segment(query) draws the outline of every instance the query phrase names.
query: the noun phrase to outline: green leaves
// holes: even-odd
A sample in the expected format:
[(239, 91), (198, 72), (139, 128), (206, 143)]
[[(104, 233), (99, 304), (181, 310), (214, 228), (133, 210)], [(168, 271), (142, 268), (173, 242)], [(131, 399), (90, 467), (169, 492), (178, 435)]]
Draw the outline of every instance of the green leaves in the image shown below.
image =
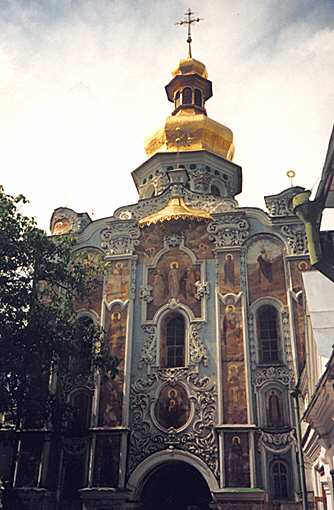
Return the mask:
[[(100, 340), (102, 331), (92, 321), (88, 322), (78, 320), (76, 308), (89, 300), (101, 290), (104, 261), (96, 256), (92, 257), (87, 253), (75, 251), (75, 238), (68, 236), (49, 237), (37, 227), (34, 220), (23, 215), (19, 208), (28, 201), (21, 195), (14, 197), (6, 194), (0, 185), (0, 412), (9, 411), (16, 418), (17, 426), (24, 416), (33, 411), (36, 415), (46, 413), (48, 408), (49, 396), (50, 366), (56, 366), (58, 372), (56, 396), (62, 399), (66, 398), (61, 386), (62, 381), (75, 372), (85, 377), (95, 367), (99, 367), (104, 377), (114, 377), (117, 371), (117, 362), (105, 348), (95, 349)], [(86, 362), (79, 363), (80, 358), (86, 358)], [(77, 361), (71, 364), (71, 357)]]

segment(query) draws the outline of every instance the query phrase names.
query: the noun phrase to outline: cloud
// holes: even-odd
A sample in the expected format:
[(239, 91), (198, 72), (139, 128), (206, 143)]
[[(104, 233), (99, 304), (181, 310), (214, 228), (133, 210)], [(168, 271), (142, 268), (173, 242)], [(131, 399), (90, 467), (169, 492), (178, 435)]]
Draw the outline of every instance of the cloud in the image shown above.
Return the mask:
[[(94, 209), (97, 217), (111, 215), (115, 208), (138, 199), (129, 173), (146, 159), (142, 141), (162, 123), (172, 109), (165, 96), (164, 87), (171, 77), (170, 72), (186, 51), (185, 30), (174, 25), (189, 5), (185, 2), (88, 0), (0, 1), (0, 156), (1, 180), (9, 191), (26, 194), (32, 201), (31, 211), (36, 214), (40, 224), (46, 227), (53, 209), (65, 204), (80, 211)], [(297, 171), (296, 184), (311, 187), (321, 171), (333, 119), (334, 15), (331, 2), (304, 0), (259, 0), (251, 2), (240, 0), (233, 2), (213, 0), (204, 4), (199, 0), (193, 0), (193, 9), (205, 20), (194, 27), (194, 56), (205, 62), (214, 85), (214, 96), (207, 105), (209, 116), (233, 128), (236, 147), (235, 161), (243, 166), (244, 190), (240, 198), (241, 205), (263, 206), (263, 195), (277, 193), (290, 184), (285, 174), (290, 167)]]

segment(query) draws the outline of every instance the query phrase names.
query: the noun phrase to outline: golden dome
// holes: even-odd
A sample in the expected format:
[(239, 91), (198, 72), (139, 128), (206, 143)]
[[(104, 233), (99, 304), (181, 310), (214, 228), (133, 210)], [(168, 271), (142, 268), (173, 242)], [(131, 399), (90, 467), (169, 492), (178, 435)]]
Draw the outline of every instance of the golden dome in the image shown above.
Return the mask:
[(206, 79), (208, 78), (208, 74), (205, 65), (199, 61), (192, 58), (188, 57), (184, 59), (181, 59), (177, 67), (171, 72), (174, 77), (178, 75), (197, 74)]
[(206, 150), (218, 154), (228, 160), (232, 160), (234, 155), (233, 134), (230, 129), (211, 119), (202, 113), (195, 113), (191, 112), (168, 117), (163, 128), (160, 129), (145, 141), (145, 152), (150, 156), (158, 152), (168, 152)]
[(173, 72), (173, 78), (165, 88), (169, 101), (174, 102), (174, 111), (167, 119), (164, 126), (156, 132), (145, 141), (145, 151), (149, 157), (158, 152), (169, 152), (206, 150), (222, 156), (226, 159), (232, 160), (234, 155), (233, 134), (231, 130), (223, 125), (207, 117), (205, 106), (206, 101), (212, 96), (212, 84), (208, 77), (205, 65), (191, 57), (180, 60), (177, 67)]
[(175, 197), (170, 199), (166, 206), (159, 211), (151, 214), (139, 220), (139, 224), (141, 227), (153, 224), (177, 219), (200, 220), (205, 219), (207, 220), (212, 219), (212, 216), (206, 211), (200, 209), (192, 208), (188, 207), (184, 202), (183, 198)]

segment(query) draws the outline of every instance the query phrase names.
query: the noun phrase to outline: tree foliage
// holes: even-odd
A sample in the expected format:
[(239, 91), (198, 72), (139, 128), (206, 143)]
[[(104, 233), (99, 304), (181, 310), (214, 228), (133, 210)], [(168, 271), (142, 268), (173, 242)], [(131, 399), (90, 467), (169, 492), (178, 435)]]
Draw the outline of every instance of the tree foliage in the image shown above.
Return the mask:
[[(17, 424), (33, 415), (45, 420), (48, 414), (55, 417), (54, 406), (62, 398), (61, 383), (70, 373), (74, 366), (71, 360), (75, 360), (76, 371), (85, 375), (97, 365), (106, 377), (114, 377), (117, 371), (117, 361), (111, 354), (101, 341), (101, 330), (91, 322), (77, 320), (76, 304), (86, 299), (101, 287), (101, 276), (103, 272), (103, 261), (91, 263), (87, 254), (75, 252), (75, 238), (68, 236), (48, 237), (45, 232), (38, 228), (34, 220), (21, 213), (21, 209), (27, 201), (22, 195), (15, 197), (8, 195), (0, 186), (0, 412), (10, 412)], [(50, 391), (50, 373), (53, 369), (57, 374), (57, 388)], [(79, 359), (88, 358), (92, 354), (92, 364), (80, 363)]]

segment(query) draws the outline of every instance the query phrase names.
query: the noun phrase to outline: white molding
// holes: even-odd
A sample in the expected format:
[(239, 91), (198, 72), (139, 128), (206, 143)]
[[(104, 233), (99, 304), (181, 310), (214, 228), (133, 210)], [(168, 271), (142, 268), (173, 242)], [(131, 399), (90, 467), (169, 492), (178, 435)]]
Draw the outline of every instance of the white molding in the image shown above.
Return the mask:
[(132, 492), (133, 496), (134, 497), (139, 499), (146, 480), (149, 473), (167, 463), (174, 462), (183, 462), (188, 464), (195, 468), (203, 477), (211, 491), (219, 488), (219, 484), (211, 471), (202, 460), (190, 453), (179, 450), (171, 449), (158, 452), (153, 454), (140, 463), (133, 472), (130, 477), (127, 485), (127, 489)]

